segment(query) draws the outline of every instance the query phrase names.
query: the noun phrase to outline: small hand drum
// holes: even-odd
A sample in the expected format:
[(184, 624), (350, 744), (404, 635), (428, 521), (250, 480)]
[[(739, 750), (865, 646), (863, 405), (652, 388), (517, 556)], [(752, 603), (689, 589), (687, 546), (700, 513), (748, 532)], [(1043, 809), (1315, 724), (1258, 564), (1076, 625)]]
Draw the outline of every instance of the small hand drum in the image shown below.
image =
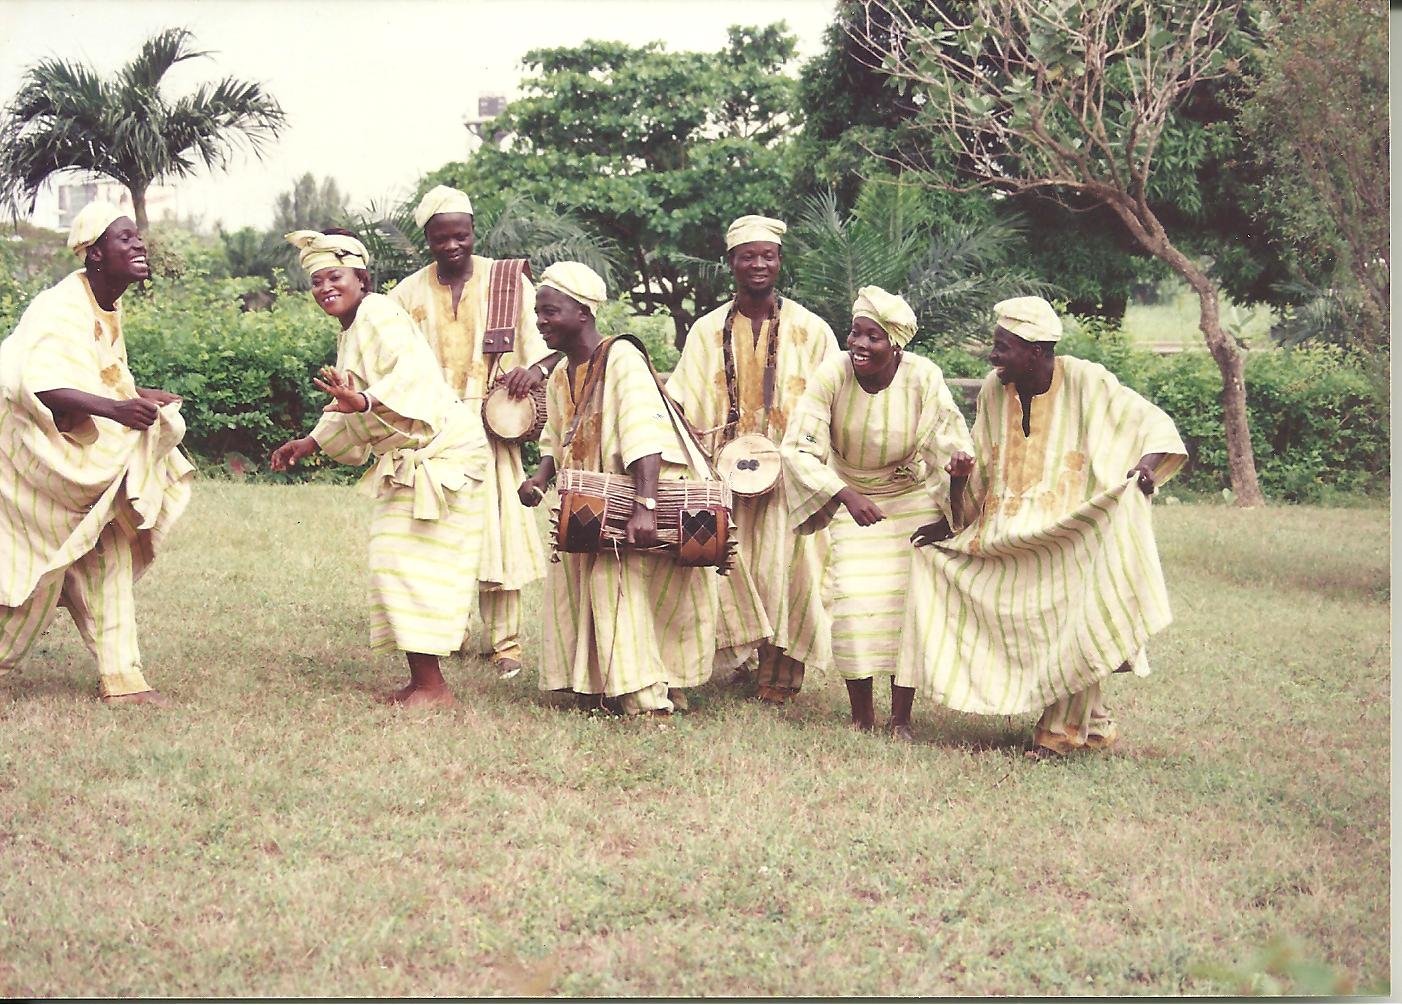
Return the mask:
[(538, 439), (545, 424), (547, 412), (545, 383), (538, 384), (526, 398), (511, 398), (502, 378), (498, 378), (492, 385), (483, 401), (482, 408), (482, 417), (485, 428), (495, 439), (508, 444), (517, 444)]
[(735, 495), (752, 498), (762, 497), (772, 491), (779, 481), (781, 470), (780, 456), (777, 446), (762, 434), (745, 434), (729, 442), (720, 450), (715, 463), (716, 472)]

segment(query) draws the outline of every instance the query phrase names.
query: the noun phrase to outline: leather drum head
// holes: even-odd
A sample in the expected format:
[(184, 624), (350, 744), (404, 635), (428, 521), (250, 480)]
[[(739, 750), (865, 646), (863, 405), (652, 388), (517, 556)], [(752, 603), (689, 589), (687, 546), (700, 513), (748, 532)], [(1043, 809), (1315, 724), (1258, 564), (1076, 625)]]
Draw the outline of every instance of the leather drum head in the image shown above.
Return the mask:
[(778, 447), (762, 434), (745, 434), (726, 444), (719, 453), (715, 466), (719, 477), (728, 484), (734, 494), (746, 497), (762, 496), (772, 490), (778, 482), (781, 468)]
[(496, 438), (511, 443), (525, 438), (532, 428), (536, 418), (536, 407), (531, 397), (519, 399), (510, 397), (505, 386), (499, 386), (488, 395), (483, 405), (483, 420), (488, 429)]

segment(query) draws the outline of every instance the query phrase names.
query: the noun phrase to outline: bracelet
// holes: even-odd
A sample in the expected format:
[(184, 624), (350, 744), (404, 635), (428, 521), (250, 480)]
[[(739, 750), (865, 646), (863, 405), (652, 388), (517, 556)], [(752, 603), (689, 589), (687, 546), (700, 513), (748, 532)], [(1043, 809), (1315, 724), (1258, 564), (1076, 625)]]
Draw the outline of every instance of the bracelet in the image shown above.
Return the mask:
[(373, 406), (373, 402), (368, 394), (362, 391), (360, 392), (365, 400), (365, 407), (361, 409), (361, 413), (367, 413), (371, 411)]

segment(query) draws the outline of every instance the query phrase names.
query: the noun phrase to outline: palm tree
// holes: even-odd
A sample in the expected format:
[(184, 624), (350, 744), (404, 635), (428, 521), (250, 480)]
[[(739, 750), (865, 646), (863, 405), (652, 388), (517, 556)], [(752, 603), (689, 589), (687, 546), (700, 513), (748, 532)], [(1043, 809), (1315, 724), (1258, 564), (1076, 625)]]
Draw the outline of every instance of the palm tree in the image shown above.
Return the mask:
[(791, 233), (791, 252), (784, 265), (792, 271), (794, 294), (804, 305), (830, 321), (843, 340), (857, 290), (868, 283), (905, 296), (919, 319), (918, 345), (928, 350), (946, 349), (987, 339), (989, 308), (998, 299), (1022, 294), (1055, 295), (1056, 287), (1011, 264), (1024, 238), (1024, 225), (1017, 217), (997, 217), (972, 224), (946, 221), (921, 187), (902, 181), (872, 180), (864, 185), (851, 212), (843, 213), (832, 190), (807, 197)]
[(266, 141), (277, 136), (286, 119), (278, 102), (259, 85), (230, 77), (197, 87), (192, 94), (170, 102), (160, 92), (161, 79), (177, 63), (210, 55), (195, 48), (192, 32), (179, 28), (162, 31), (147, 40), (136, 57), (109, 79), (81, 63), (49, 58), (26, 69), (19, 89), (0, 122), (0, 199), (15, 217), (33, 208), (39, 189), (52, 174), (68, 170), (82, 170), (110, 176), (129, 188), (138, 227), (147, 229), (146, 192), (158, 179), (191, 175), (198, 165), (224, 170), (241, 141), (259, 156)]
[[(529, 259), (533, 274), (537, 276), (549, 265), (562, 260), (580, 261), (595, 270), (611, 285), (620, 268), (622, 253), (615, 241), (594, 231), (587, 223), (568, 210), (556, 210), (513, 195), (498, 205), (486, 200), (475, 213), (476, 253), (490, 258), (523, 257)], [(371, 204), (364, 213), (352, 215), (351, 227), (368, 247), (376, 279), (401, 278), (423, 266), (430, 258), (422, 231), (412, 220), (417, 199), (382, 207)]]

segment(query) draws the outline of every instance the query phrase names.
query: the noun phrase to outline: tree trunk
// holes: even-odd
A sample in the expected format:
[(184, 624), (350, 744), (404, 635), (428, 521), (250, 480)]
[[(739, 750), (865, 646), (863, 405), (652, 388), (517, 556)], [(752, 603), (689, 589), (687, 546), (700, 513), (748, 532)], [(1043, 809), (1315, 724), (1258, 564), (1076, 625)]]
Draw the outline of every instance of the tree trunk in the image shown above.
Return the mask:
[(148, 225), (146, 202), (146, 186), (129, 185), (129, 190), (132, 197), (134, 220), (144, 239), (147, 235)]
[(1249, 430), (1243, 363), (1240, 352), (1221, 327), (1218, 289), (1210, 277), (1172, 244), (1160, 222), (1143, 202), (1135, 203), (1121, 193), (1105, 197), (1109, 206), (1121, 219), (1141, 246), (1175, 270), (1198, 295), (1200, 303), (1200, 329), (1221, 375), (1222, 389), (1220, 396), (1228, 458), (1230, 484), (1238, 506), (1252, 507), (1266, 504), (1258, 480)]
[(1243, 359), (1238, 348), (1221, 327), (1219, 308), (1219, 293), (1214, 282), (1170, 243), (1164, 241), (1168, 255), (1160, 256), (1183, 277), (1198, 296), (1200, 303), (1200, 327), (1209, 350), (1221, 373), (1222, 389), (1220, 396), (1227, 447), (1230, 484), (1239, 506), (1252, 507), (1266, 504), (1258, 480), (1249, 429)]

